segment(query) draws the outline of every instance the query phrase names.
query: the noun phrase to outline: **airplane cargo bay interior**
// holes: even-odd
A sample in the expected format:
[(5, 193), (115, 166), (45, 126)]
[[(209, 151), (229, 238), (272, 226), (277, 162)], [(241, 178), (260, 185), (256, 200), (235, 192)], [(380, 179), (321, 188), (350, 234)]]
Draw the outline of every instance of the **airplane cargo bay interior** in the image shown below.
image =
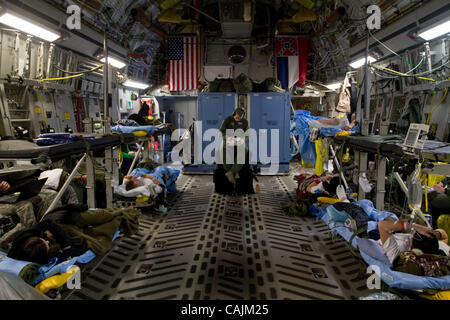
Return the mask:
[(169, 300), (178, 301), (383, 300), (450, 300), (450, 266), (448, 236), (450, 232), (450, 110), (448, 94), (450, 83), (450, 3), (437, 0), (48, 0), (0, 0), (0, 300)]

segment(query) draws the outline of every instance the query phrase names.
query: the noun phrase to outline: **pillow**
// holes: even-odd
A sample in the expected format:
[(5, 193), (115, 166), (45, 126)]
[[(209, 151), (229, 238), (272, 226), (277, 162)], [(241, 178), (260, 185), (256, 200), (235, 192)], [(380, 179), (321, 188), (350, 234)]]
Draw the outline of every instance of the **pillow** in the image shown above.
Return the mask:
[(389, 260), (384, 251), (379, 243), (373, 240), (360, 238), (356, 238), (356, 242), (358, 247), (360, 251), (373, 258), (392, 268), (392, 265)]
[(61, 176), (63, 172), (63, 169), (53, 169), (55, 170), (50, 170), (42, 172), (39, 178), (39, 180), (47, 178), (47, 180), (44, 186), (49, 189), (57, 190), (59, 186)]
[(330, 206), (327, 208), (327, 212), (329, 217), (330, 222), (331, 221), (344, 223), (349, 217), (349, 216), (346, 212), (342, 211), (338, 211), (337, 209), (332, 206)]

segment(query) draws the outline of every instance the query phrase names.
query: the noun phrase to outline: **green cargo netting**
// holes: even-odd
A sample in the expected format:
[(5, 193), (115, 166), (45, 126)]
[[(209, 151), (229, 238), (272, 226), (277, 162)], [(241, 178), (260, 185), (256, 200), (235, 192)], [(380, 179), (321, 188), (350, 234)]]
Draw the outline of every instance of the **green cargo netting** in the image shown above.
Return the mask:
[(285, 92), (285, 90), (283, 90), (281, 82), (278, 79), (274, 78), (267, 78), (263, 83), (263, 84), (265, 88), (266, 92)]
[(218, 90), (220, 85), (220, 81), (221, 80), (217, 79), (213, 81), (208, 83), (208, 85), (204, 88), (203, 92), (218, 92)]
[(239, 93), (262, 92), (286, 92), (282, 87), (281, 83), (278, 79), (274, 78), (268, 78), (261, 83), (253, 82), (246, 74), (240, 74), (237, 78), (233, 79), (217, 79), (209, 83), (203, 90), (203, 92), (235, 92)]
[(238, 77), (233, 80), (233, 82), (235, 89), (237, 93), (248, 93), (253, 91), (253, 84), (251, 80), (248, 76), (244, 74), (240, 74)]
[(220, 80), (220, 85), (218, 89), (218, 92), (235, 92), (234, 84), (232, 79), (222, 79), (224, 80)]

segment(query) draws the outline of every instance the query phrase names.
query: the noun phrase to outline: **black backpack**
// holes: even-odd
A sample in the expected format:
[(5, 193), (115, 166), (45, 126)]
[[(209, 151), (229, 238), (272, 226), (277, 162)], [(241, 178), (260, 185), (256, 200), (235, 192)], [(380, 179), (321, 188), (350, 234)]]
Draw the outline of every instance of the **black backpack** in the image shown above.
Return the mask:
[(332, 205), (339, 211), (343, 211), (347, 213), (356, 223), (356, 230), (355, 234), (360, 237), (366, 237), (368, 229), (368, 223), (371, 219), (369, 217), (363, 209), (355, 204), (351, 203), (340, 202)]

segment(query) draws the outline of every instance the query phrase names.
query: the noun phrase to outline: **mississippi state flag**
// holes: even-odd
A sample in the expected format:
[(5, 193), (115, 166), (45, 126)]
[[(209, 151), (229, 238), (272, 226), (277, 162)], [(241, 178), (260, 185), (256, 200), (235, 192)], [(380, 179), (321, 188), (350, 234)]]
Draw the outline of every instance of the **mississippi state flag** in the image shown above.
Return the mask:
[(195, 90), (198, 89), (199, 83), (199, 45), (197, 37), (172, 37), (168, 39), (168, 75), (169, 91)]
[(310, 45), (310, 37), (288, 36), (280, 36), (276, 38), (277, 66), (278, 79), (282, 84), (283, 89), (287, 90), (291, 88), (295, 85), (302, 88), (305, 84), (308, 64), (308, 57)]

